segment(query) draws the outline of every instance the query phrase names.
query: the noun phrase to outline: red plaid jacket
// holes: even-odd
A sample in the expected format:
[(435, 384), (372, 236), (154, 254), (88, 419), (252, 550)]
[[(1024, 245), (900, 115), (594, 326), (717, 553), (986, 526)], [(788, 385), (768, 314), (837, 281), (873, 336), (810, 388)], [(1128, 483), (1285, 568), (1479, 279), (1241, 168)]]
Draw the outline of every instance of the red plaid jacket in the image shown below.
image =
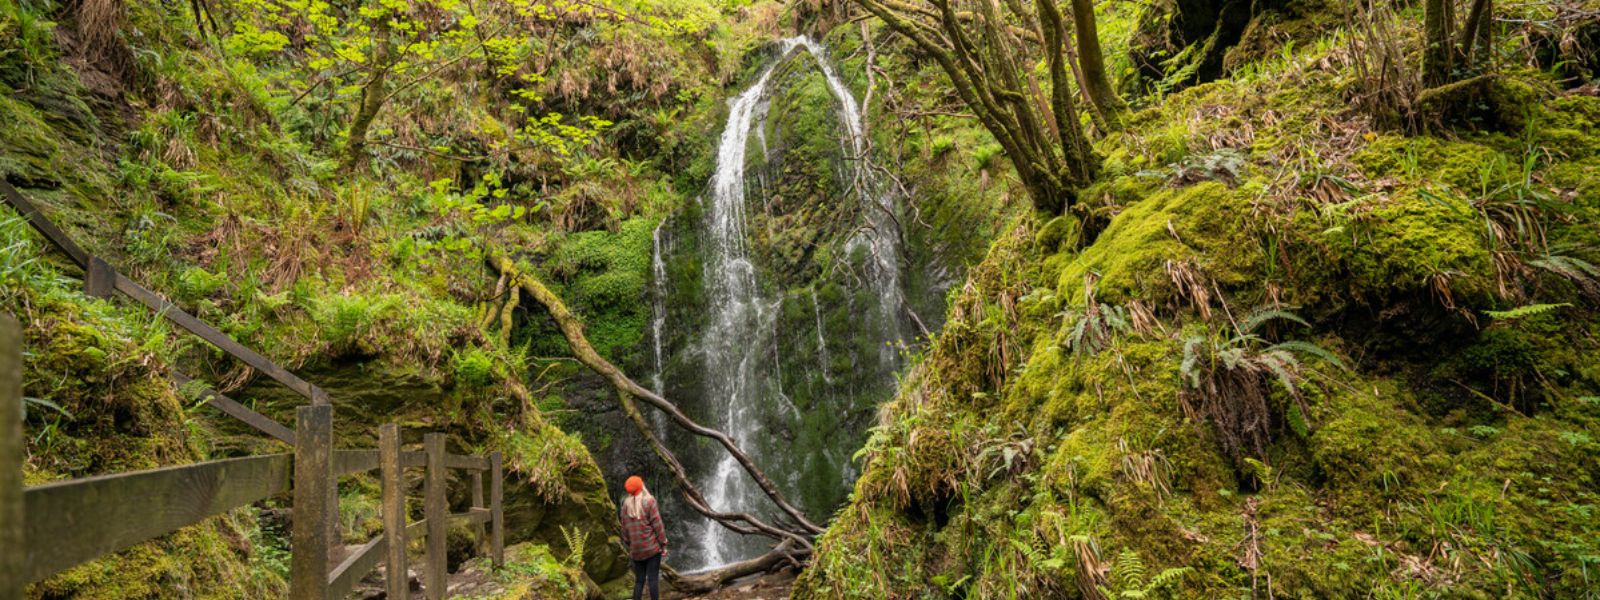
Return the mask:
[(633, 518), (628, 515), (625, 500), (620, 511), (623, 541), (632, 560), (644, 560), (664, 551), (667, 545), (665, 531), (656, 502), (651, 498), (644, 501), (639, 518)]

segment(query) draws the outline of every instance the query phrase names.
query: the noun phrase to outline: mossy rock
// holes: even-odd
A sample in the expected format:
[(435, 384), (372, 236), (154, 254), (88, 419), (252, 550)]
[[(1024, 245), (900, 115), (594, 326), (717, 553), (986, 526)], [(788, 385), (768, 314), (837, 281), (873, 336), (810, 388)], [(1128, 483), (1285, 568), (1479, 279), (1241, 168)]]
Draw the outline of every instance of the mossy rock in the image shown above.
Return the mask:
[(1151, 305), (1164, 305), (1174, 301), (1179, 292), (1167, 271), (1169, 263), (1192, 261), (1204, 276), (1222, 286), (1240, 285), (1256, 276), (1264, 256), (1261, 241), (1249, 230), (1249, 200), (1243, 193), (1216, 182), (1206, 182), (1184, 188), (1161, 190), (1124, 208), (1090, 247), (1086, 248), (1061, 270), (1057, 283), (1057, 293), (1074, 304), (1083, 304), (1084, 276), (1092, 272), (1100, 276), (1094, 291), (1102, 301), (1117, 303), (1139, 300)]

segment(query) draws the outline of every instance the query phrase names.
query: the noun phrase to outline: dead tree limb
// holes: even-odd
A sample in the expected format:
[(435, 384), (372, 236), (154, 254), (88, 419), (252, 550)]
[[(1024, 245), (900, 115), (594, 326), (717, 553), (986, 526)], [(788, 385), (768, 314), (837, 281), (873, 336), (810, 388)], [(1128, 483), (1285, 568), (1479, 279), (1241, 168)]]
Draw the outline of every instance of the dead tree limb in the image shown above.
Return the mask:
[(769, 571), (794, 558), (800, 554), (786, 542), (775, 547), (765, 554), (751, 559), (730, 564), (720, 568), (691, 575), (682, 575), (671, 569), (663, 568), (664, 574), (668, 584), (676, 591), (686, 594), (702, 594), (712, 592), (729, 582), (749, 575)]
[(538, 280), (519, 269), (507, 255), (499, 252), (490, 252), (488, 259), (496, 270), (506, 274), (530, 296), (542, 305), (560, 328), (577, 360), (606, 379), (619, 390), (652, 406), (668, 415), (679, 426), (697, 435), (713, 439), (720, 443), (751, 477), (768, 497), (801, 528), (798, 533), (814, 535), (823, 531), (790, 502), (766, 475), (729, 435), (721, 431), (703, 426), (691, 419), (674, 404), (634, 381), (598, 353), (587, 340), (580, 319), (569, 310), (561, 299)]
[(695, 511), (738, 533), (762, 535), (776, 539), (786, 545), (798, 543), (808, 555), (812, 549), (811, 543), (805, 536), (775, 527), (748, 513), (742, 512), (718, 512), (711, 508), (698, 489), (689, 479), (686, 471), (682, 464), (659, 440), (644, 417), (625, 390), (619, 389), (619, 400), (623, 409), (640, 433), (649, 443), (653, 451), (672, 473), (676, 484), (690, 507)]

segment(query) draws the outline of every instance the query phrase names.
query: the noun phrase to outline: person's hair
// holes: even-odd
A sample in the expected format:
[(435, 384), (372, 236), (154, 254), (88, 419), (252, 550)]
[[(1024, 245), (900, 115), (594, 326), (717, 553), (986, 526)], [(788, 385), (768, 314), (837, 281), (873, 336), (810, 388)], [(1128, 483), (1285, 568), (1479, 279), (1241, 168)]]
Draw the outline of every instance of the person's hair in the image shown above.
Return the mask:
[(639, 493), (631, 496), (624, 501), (624, 512), (631, 518), (641, 518), (643, 514), (643, 508), (646, 500), (653, 500), (653, 497), (647, 487), (642, 484)]

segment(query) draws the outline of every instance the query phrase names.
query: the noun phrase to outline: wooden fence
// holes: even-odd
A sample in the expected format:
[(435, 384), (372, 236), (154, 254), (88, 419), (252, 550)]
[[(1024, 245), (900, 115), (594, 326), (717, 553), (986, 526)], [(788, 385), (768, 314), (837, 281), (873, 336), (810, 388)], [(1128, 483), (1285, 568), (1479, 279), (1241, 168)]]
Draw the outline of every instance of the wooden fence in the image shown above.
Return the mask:
[[(103, 297), (119, 291), (310, 400), (310, 405), (298, 407), (293, 430), (209, 388), (199, 391), (208, 404), (293, 448), (293, 452), (203, 462), (194, 464), (22, 486), (22, 334), (16, 319), (0, 313), (0, 600), (20, 598), (26, 585), (76, 565), (269, 497), (293, 493), (290, 593), (296, 600), (342, 598), (381, 562), (385, 563), (388, 598), (409, 598), (407, 540), (425, 539), (422, 585), (428, 599), (444, 599), (447, 592), (446, 535), (449, 523), (488, 524), (491, 560), (498, 567), (504, 562), (503, 465), (498, 451), (481, 456), (448, 454), (444, 433), (425, 433), (422, 451), (402, 451), (400, 427), (390, 422), (379, 427), (377, 449), (336, 449), (332, 432), (333, 410), (326, 393), (127, 278), (78, 246), (9, 184), (0, 179), (0, 194), (43, 236), (84, 269), (86, 291)], [(383, 533), (348, 552), (341, 543), (337, 488), (339, 478), (375, 470), (381, 473)], [(423, 520), (407, 523), (405, 468), (424, 468)], [(467, 471), (471, 499), (468, 511), (450, 514), (446, 488), (450, 469)], [(174, 372), (174, 384), (189, 385), (190, 378)], [(485, 503), (485, 473), (490, 487)]]

